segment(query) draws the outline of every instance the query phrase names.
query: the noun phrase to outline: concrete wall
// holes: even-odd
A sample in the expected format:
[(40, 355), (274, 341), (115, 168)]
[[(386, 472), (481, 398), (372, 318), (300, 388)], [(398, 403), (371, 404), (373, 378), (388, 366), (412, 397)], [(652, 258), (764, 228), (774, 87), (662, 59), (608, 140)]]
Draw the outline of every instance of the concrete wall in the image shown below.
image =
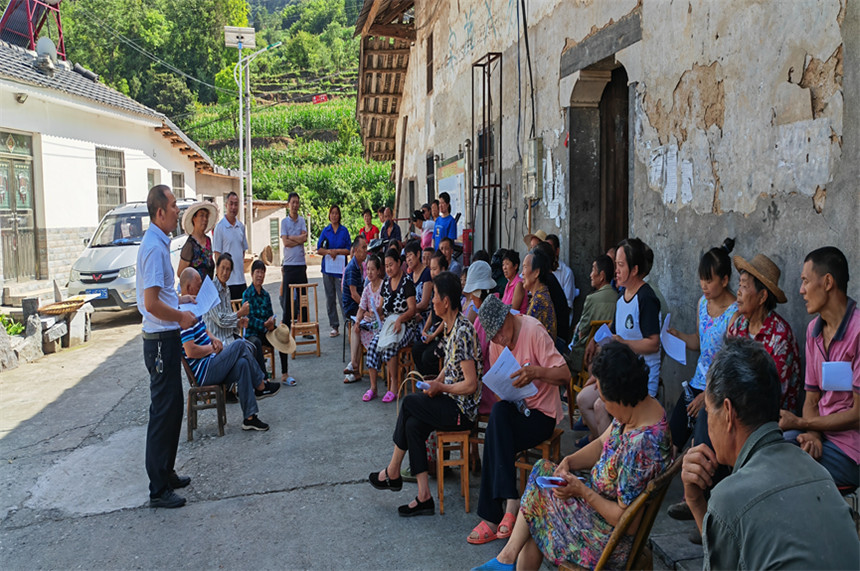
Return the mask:
[[(749, 258), (761, 251), (779, 263), (789, 302), (778, 309), (792, 325), (802, 344), (807, 315), (797, 292), (802, 258), (810, 249), (830, 243), (842, 248), (856, 274), (860, 269), (860, 199), (858, 163), (858, 6), (843, 0), (745, 1), (717, 0), (678, 2), (660, 0), (574, 1), (530, 2), (527, 15), (535, 102), (536, 133), (544, 145), (542, 199), (532, 208), (532, 228), (562, 234), (562, 258), (572, 261), (578, 286), (587, 293), (587, 270), (598, 249), (575, 237), (584, 227), (594, 227), (594, 210), (571, 209), (571, 182), (595, 166), (596, 154), (582, 151), (571, 168), (571, 149), (564, 146), (572, 107), (589, 88), (598, 101), (603, 90), (581, 71), (561, 76), (562, 52), (605, 39), (616, 23), (638, 10), (640, 39), (611, 56), (608, 64), (625, 66), (630, 87), (629, 233), (648, 242), (656, 254), (651, 279), (661, 288), (673, 312), (675, 326), (691, 332), (695, 326), (695, 304), (700, 294), (696, 272), (700, 254), (731, 236), (737, 239), (735, 253)], [(503, 198), (501, 244), (522, 251), (528, 208), (522, 196), (522, 156), (532, 123), (531, 87), (523, 33), (524, 23), (514, 0), (442, 1), (415, 6), (418, 36), (412, 49), (401, 114), (408, 117), (401, 179), (416, 178), (421, 201), (426, 195), (425, 159), (428, 152), (451, 157), (471, 134), (471, 64), (489, 51), (502, 52), (503, 92), (502, 175), (511, 192)], [(428, 97), (426, 87), (426, 37), (434, 33), (434, 90)], [(669, 392), (676, 394), (679, 381), (691, 372), (668, 364), (666, 375)], [(584, 149), (594, 141), (576, 140), (572, 131), (570, 143)], [(849, 294), (858, 297), (856, 280), (849, 284)], [(400, 217), (413, 207), (401, 201)]]

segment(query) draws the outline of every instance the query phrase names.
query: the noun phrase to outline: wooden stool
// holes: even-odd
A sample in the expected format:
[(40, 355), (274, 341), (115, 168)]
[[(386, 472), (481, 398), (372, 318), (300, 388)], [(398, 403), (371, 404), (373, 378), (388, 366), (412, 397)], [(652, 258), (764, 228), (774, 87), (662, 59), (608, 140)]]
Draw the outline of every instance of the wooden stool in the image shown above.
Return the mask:
[(483, 445), (485, 440), (485, 434), (490, 415), (488, 414), (479, 414), (477, 417), (474, 430), (473, 430), (469, 439), (470, 445), (470, 452), (471, 468), (472, 474), (477, 475), (480, 467), (481, 455), (480, 457), (479, 445)]
[[(293, 355), (293, 360), (299, 355), (313, 355), (320, 356), (320, 338), (318, 321), (310, 321), (309, 298), (309, 290), (312, 289), (315, 303), (314, 317), (318, 316), (317, 284), (289, 284), (290, 292), (286, 303), (292, 303), (297, 295), (299, 300), (299, 309), (293, 312), (290, 326), (292, 335), (297, 345), (315, 345), (315, 350), (295, 351)], [(305, 335), (311, 335), (315, 338), (307, 341), (300, 338)]]
[[(437, 439), (437, 457), (436, 461), (438, 494), (440, 514), (444, 514), (444, 466), (459, 466), (461, 474), (461, 494), (465, 499), (465, 510), (468, 514), (470, 510), (469, 481), (469, 438), (471, 434), (470, 430), (462, 431), (436, 431)], [(459, 452), (459, 458), (445, 458), (446, 451), (452, 456), (451, 452)]]
[(193, 441), (193, 430), (197, 428), (197, 414), (198, 410), (217, 409), (218, 433), (219, 437), (224, 435), (224, 425), (226, 425), (226, 398), (225, 387), (221, 384), (205, 386), (197, 386), (196, 378), (186, 360), (182, 358), (183, 366), (190, 385), (187, 402), (187, 441)]
[(529, 474), (538, 459), (550, 460), (557, 463), (561, 460), (560, 445), (560, 440), (563, 430), (557, 427), (550, 438), (539, 444), (532, 449), (520, 452), (515, 462), (515, 466), (519, 471), (520, 496), (523, 494)]

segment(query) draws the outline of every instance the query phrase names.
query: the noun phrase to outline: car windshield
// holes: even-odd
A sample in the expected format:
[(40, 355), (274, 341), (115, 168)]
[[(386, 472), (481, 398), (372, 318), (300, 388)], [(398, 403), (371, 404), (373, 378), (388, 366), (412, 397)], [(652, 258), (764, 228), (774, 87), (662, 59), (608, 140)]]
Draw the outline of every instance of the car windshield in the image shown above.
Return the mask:
[(95, 233), (90, 245), (92, 247), (101, 247), (140, 244), (144, 233), (150, 225), (150, 219), (148, 213), (129, 213), (125, 214), (108, 215), (102, 221)]

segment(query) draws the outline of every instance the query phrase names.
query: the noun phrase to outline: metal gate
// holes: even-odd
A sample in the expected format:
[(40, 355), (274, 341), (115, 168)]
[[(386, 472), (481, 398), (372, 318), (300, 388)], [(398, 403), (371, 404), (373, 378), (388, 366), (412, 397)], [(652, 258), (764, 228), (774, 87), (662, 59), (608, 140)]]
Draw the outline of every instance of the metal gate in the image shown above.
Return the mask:
[(11, 157), (5, 153), (19, 155), (30, 154), (31, 137), (3, 133), (3, 154), (0, 158), (0, 238), (3, 254), (3, 275), (5, 280), (28, 281), (36, 278), (37, 259), (32, 160), (29, 156), (19, 156)]

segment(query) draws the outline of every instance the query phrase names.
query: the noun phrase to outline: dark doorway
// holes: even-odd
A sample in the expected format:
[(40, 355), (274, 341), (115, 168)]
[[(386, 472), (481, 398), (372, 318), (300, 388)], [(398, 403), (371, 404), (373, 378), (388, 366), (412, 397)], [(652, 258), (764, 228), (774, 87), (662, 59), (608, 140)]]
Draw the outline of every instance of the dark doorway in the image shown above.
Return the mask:
[(605, 252), (609, 248), (614, 246), (628, 235), (628, 177), (629, 167), (628, 160), (629, 138), (628, 124), (629, 102), (628, 77), (623, 67), (612, 69), (610, 82), (606, 85), (599, 103), (600, 139), (600, 250)]

